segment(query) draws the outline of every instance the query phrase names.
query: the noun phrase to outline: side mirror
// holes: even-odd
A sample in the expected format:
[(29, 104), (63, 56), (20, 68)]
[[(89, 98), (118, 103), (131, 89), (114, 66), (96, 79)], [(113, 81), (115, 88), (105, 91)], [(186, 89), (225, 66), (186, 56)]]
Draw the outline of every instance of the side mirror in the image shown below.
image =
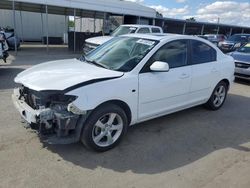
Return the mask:
[(157, 61), (156, 61), (150, 66), (150, 70), (154, 72), (168, 72), (169, 70), (169, 66), (167, 62)]

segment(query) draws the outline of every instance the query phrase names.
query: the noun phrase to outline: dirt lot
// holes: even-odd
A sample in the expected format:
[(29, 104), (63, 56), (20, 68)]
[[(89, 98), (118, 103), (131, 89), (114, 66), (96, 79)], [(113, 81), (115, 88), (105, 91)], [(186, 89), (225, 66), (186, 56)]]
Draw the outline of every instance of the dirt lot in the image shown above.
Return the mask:
[(121, 187), (132, 188), (172, 187), (177, 188), (225, 187), (250, 188), (250, 82), (239, 81), (233, 85), (224, 107), (220, 110), (215, 112), (207, 111), (201, 107), (197, 107), (153, 120), (131, 127), (125, 139), (117, 148), (105, 153), (96, 153), (86, 150), (81, 144), (63, 145), (43, 145), (39, 140), (36, 134), (24, 128), (16, 111), (11, 103), (11, 94), (14, 86), (13, 79), (17, 73), (32, 65), (46, 60), (74, 56), (69, 54), (58, 56), (54, 54), (35, 56), (22, 55), (22, 53), (17, 58), (11, 57), (12, 64), (7, 66), (0, 65), (0, 183), (0, 187), (47, 187), (88, 187), (117, 188)]

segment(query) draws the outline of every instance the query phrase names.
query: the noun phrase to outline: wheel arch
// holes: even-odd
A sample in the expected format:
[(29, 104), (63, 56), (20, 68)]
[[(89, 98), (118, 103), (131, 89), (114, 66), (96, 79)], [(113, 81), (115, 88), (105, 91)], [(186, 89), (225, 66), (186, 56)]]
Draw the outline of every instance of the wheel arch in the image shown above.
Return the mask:
[(125, 102), (121, 100), (115, 99), (113, 100), (109, 100), (102, 103), (97, 106), (96, 108), (100, 108), (98, 107), (109, 104), (114, 104), (118, 106), (123, 109), (128, 119), (128, 125), (130, 125), (132, 118), (132, 114), (131, 110), (129, 106), (126, 102)]
[(223, 79), (218, 83), (222, 82), (226, 83), (228, 91), (230, 87), (230, 81), (226, 78), (225, 78)]

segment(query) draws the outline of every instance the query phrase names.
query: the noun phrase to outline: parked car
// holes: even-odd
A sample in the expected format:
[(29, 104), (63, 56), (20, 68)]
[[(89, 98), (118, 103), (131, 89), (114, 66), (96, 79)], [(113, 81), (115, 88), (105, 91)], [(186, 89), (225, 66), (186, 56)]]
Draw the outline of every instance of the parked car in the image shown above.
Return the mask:
[(14, 50), (15, 48), (15, 42), (16, 40), (16, 44), (17, 50), (20, 46), (21, 42), (19, 37), (18, 37), (14, 34), (14, 30), (10, 28), (0, 28), (0, 30), (3, 34), (4, 33), (8, 46), (10, 50)]
[(229, 53), (229, 55), (230, 55), (234, 58), (235, 62), (235, 76), (241, 78), (245, 78), (249, 79), (250, 77), (250, 43), (247, 43), (247, 44), (240, 48), (234, 52)]
[(207, 40), (208, 38), (204, 35), (194, 35), (196, 36)]
[(100, 45), (115, 37), (126, 34), (137, 33), (163, 33), (163, 31), (161, 27), (149, 25), (120, 25), (117, 29), (112, 32), (110, 36), (105, 36), (93, 37), (85, 40), (85, 43), (83, 51), (86, 54)]
[(50, 62), (34, 66), (18, 74), (14, 80), (21, 85), (15, 89), (12, 97), (15, 105), (23, 118), (39, 130), (39, 135), (50, 134), (46, 141), (50, 143), (68, 143), (80, 141), (89, 148), (99, 151), (106, 151), (117, 145), (127, 132), (128, 126), (198, 105), (205, 104), (210, 110), (218, 110), (224, 103), (231, 83), (234, 79), (234, 61), (232, 57), (224, 54), (216, 47), (206, 40), (194, 36), (176, 35), (159, 35), (132, 34), (116, 37), (79, 59), (69, 59)]
[(226, 38), (226, 36), (222, 34), (208, 34), (204, 35), (207, 39), (208, 40), (213, 43), (214, 43), (217, 47), (219, 43), (224, 41)]
[(1, 31), (0, 32), (0, 59), (4, 59), (3, 60), (6, 64), (7, 60), (8, 55), (9, 57), (8, 50), (9, 48), (6, 40), (5, 33)]
[(220, 49), (224, 52), (229, 52), (234, 51), (244, 45), (250, 41), (250, 34), (235, 34), (231, 36), (226, 40), (224, 41), (219, 43), (218, 45)]

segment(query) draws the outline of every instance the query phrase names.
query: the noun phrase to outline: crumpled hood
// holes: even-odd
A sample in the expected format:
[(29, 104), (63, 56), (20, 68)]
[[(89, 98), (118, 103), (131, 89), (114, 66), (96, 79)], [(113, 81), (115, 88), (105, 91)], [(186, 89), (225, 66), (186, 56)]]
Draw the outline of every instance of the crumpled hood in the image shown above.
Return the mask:
[(237, 52), (236, 50), (236, 52), (232, 52), (231, 55), (235, 60), (236, 61), (238, 61), (248, 63), (250, 64), (250, 54), (246, 53)]
[(64, 90), (74, 86), (78, 84), (99, 79), (105, 79), (119, 77), (124, 74), (121, 72), (110, 70), (103, 68), (74, 59), (68, 59), (66, 60), (61, 60), (44, 63), (34, 66), (18, 74), (14, 80), (17, 83), (23, 84), (25, 86), (33, 90), (39, 91), (46, 90)]
[(98, 36), (100, 37), (95, 37), (87, 39), (86, 42), (98, 45), (100, 45), (104, 43), (113, 38), (112, 36)]

